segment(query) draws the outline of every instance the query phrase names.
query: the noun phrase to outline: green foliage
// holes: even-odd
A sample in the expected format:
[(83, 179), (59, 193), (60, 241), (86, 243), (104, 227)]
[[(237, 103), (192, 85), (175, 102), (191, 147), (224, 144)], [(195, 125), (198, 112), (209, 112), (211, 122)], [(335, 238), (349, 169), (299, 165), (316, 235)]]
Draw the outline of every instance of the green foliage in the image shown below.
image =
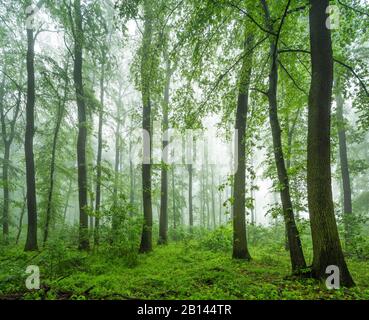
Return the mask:
[[(256, 299), (276, 300), (285, 299), (299, 300), (304, 299), (369, 299), (367, 284), (369, 280), (367, 272), (368, 262), (349, 259), (348, 262), (358, 286), (352, 289), (328, 290), (324, 284), (311, 279), (297, 279), (285, 276), (289, 273), (289, 255), (285, 248), (268, 245), (250, 247), (253, 260), (250, 262), (232, 261), (230, 252), (215, 251), (204, 248), (204, 241), (188, 240), (188, 241), (156, 247), (154, 252), (139, 256), (137, 265), (133, 268), (126, 265), (123, 258), (118, 256), (114, 258), (101, 250), (85, 254), (78, 253), (73, 249), (60, 247), (60, 243), (52, 243), (47, 251), (38, 255), (24, 253), (18, 248), (1, 248), (1, 256), (7, 259), (0, 260), (0, 297), (16, 297), (26, 299), (125, 299), (129, 298), (148, 299)], [(39, 265), (41, 269), (41, 289), (31, 292), (26, 290), (24, 283), (25, 278), (24, 271), (28, 263)], [(47, 272), (49, 265), (58, 261), (66, 268), (54, 268), (53, 273)], [(221, 237), (215, 237), (216, 231), (211, 238), (221, 239)], [(48, 251), (57, 250), (57, 255)], [(223, 235), (228, 231), (222, 230)]]
[(232, 226), (222, 226), (212, 231), (205, 233), (202, 239), (200, 239), (199, 244), (202, 247), (209, 250), (217, 251), (230, 252), (232, 248), (233, 238), (233, 231), (231, 227)]

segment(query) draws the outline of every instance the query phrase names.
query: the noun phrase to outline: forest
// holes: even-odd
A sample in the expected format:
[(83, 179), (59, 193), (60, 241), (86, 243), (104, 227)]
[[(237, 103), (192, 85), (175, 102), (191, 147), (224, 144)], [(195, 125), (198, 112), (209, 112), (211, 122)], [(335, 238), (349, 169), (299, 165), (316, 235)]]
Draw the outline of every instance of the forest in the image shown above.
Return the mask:
[(369, 300), (369, 0), (0, 0), (0, 225), (0, 300)]

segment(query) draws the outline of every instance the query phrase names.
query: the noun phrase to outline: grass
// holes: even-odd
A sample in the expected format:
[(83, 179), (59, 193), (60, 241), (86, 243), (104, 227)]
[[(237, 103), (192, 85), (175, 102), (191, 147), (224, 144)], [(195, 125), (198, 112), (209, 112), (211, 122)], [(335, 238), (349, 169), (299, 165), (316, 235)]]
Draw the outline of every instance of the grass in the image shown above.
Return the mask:
[[(231, 260), (229, 252), (219, 251), (214, 252), (203, 248), (200, 242), (193, 241), (173, 243), (166, 246), (157, 246), (152, 253), (140, 255), (130, 261), (103, 250), (85, 255), (73, 249), (60, 248), (38, 253), (24, 253), (17, 248), (2, 249), (1, 255), (6, 258), (0, 261), (0, 298), (5, 299), (271, 299), (275, 300), (284, 299), (369, 299), (369, 263), (355, 260), (347, 261), (357, 285), (354, 289), (327, 290), (324, 284), (311, 279), (294, 279), (289, 276), (290, 270), (288, 252), (272, 246), (251, 248), (253, 260), (249, 262)], [(30, 264), (39, 265), (41, 274), (41, 290), (29, 291), (25, 288), (25, 267)]]

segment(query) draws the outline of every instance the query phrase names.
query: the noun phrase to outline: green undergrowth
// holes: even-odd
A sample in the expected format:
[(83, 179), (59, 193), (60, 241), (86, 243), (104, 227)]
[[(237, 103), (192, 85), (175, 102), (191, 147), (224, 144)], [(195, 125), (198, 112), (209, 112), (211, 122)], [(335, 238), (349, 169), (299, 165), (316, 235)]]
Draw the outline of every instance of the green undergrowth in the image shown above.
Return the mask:
[[(311, 279), (298, 279), (291, 277), (288, 253), (282, 248), (271, 245), (262, 247), (253, 245), (250, 250), (253, 258), (251, 262), (231, 260), (229, 249), (212, 250), (208, 249), (206, 239), (183, 241), (162, 246), (156, 246), (152, 252), (128, 258), (110, 255), (104, 248), (88, 253), (82, 253), (71, 248), (47, 249), (39, 253), (23, 253), (19, 247), (1, 248), (0, 271), (0, 298), (7, 299), (369, 299), (369, 262), (349, 259), (349, 266), (357, 285), (354, 289), (327, 290), (324, 284)], [(41, 282), (40, 290), (28, 291), (25, 287), (25, 270), (27, 265), (36, 265), (40, 266)]]

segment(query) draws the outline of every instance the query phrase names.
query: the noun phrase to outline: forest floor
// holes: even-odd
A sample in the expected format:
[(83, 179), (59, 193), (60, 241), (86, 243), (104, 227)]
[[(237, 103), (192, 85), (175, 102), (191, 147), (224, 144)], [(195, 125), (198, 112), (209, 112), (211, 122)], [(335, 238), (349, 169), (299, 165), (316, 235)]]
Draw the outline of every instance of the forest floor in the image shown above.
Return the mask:
[[(348, 259), (348, 264), (357, 285), (354, 289), (327, 290), (324, 284), (310, 279), (295, 279), (289, 276), (290, 269), (288, 253), (284, 250), (271, 247), (251, 247), (253, 260), (249, 262), (231, 260), (229, 252), (215, 252), (201, 248), (200, 244), (195, 241), (172, 243), (165, 246), (156, 246), (153, 252), (123, 259), (115, 253), (103, 251), (82, 254), (74, 249), (60, 249), (37, 253), (24, 253), (19, 248), (1, 249), (0, 272), (0, 299), (275, 299), (369, 299), (369, 262)], [(31, 264), (40, 266), (41, 282), (41, 290), (28, 291), (25, 287), (25, 267)]]

